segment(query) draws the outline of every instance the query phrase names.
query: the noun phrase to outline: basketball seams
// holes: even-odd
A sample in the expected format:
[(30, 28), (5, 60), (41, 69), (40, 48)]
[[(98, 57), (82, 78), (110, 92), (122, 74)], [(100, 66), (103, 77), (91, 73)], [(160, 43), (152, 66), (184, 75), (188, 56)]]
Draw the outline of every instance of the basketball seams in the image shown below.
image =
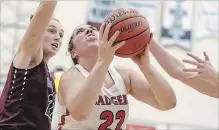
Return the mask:
[(112, 14), (117, 11), (122, 10), (125, 8), (120, 8), (118, 9), (117, 9), (108, 14), (107, 15), (104, 19), (106, 19), (103, 21), (106, 22), (105, 20), (107, 20), (110, 16)]
[(114, 42), (114, 44), (124, 41), (126, 41), (135, 37), (139, 36), (140, 35), (149, 29), (149, 27), (147, 28), (143, 31), (133, 36), (126, 39), (121, 40)]
[[(128, 53), (124, 53), (116, 52), (116, 55), (124, 57), (129, 57), (129, 55), (135, 54), (136, 52), (136, 54), (143, 50), (145, 48), (147, 48), (145, 47), (149, 44), (145, 44), (142, 48), (134, 52)], [(149, 38), (149, 41), (146, 41), (146, 43), (149, 42), (150, 40)], [(148, 29), (144, 31), (143, 32), (143, 33), (148, 30)], [(142, 33), (141, 32), (141, 34), (142, 34)]]
[(126, 20), (133, 18), (140, 17), (146, 19), (145, 17), (141, 16), (131, 16), (133, 17), (129, 17), (120, 21), (115, 23), (115, 24), (112, 25), (110, 29), (112, 28), (119, 23), (120, 23)]
[(130, 57), (128, 56), (139, 52), (143, 50), (147, 45), (146, 43), (145, 46), (144, 46), (139, 50), (135, 52), (127, 53), (123, 54), (125, 53), (121, 53), (117, 52), (115, 53), (119, 55), (119, 56), (128, 57)]

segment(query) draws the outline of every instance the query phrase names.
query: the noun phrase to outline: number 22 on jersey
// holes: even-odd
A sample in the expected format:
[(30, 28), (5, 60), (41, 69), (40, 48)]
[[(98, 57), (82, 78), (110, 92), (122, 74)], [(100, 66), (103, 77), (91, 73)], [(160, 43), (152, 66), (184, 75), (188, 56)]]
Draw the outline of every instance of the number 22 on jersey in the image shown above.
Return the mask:
[(118, 122), (116, 126), (115, 130), (121, 130), (121, 126), (123, 125), (125, 119), (125, 115), (126, 115), (124, 110), (122, 110), (118, 111), (114, 116), (113, 112), (112, 112), (108, 110), (105, 111), (104, 111), (100, 114), (100, 118), (101, 120), (105, 120), (105, 122), (104, 122), (99, 126), (98, 130), (110, 130), (112, 129), (108, 128), (113, 122), (114, 120), (118, 120)]

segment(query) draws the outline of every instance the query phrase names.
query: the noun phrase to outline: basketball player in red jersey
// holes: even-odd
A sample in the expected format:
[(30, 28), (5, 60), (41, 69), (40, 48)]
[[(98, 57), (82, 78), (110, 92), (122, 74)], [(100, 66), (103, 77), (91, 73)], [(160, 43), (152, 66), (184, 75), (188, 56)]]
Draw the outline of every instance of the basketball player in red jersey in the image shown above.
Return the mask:
[(6, 83), (1, 96), (0, 101), (0, 130), (51, 130), (51, 121), (54, 104), (55, 87), (47, 66), (47, 63), (51, 57), (52, 57), (56, 54), (60, 47), (63, 35), (64, 32), (60, 23), (57, 19), (52, 19), (52, 15), (58, 1), (52, 0), (48, 1), (42, 1), (39, 6), (28, 27), (19, 45), (19, 49), (14, 58), (9, 71)]
[(125, 129), (127, 120), (129, 113), (127, 97), (128, 93), (138, 100), (160, 110), (168, 110), (174, 108), (176, 104), (176, 98), (174, 93), (169, 84), (150, 63), (148, 52), (148, 49), (137, 56), (132, 58), (135, 63), (139, 66), (141, 73), (124, 66), (114, 66), (111, 62), (117, 49), (122, 46), (125, 42), (122, 42), (114, 46), (112, 46), (120, 32), (116, 32), (108, 42), (108, 35), (111, 25), (109, 23), (104, 30), (104, 23), (100, 29), (99, 34), (96, 28), (88, 25), (83, 25), (76, 28), (69, 43), (69, 50), (73, 59), (76, 63), (76, 65), (65, 72), (61, 77), (60, 84), (54, 111), (53, 124), (52, 128), (61, 130), (62, 129), (76, 129), (85, 130), (92, 129), (105, 130), (109, 129), (116, 130)]
[(204, 53), (205, 61), (200, 58), (190, 53), (186, 54), (191, 57), (196, 61), (185, 59), (184, 58), (183, 62), (191, 64), (197, 66), (197, 68), (186, 68), (184, 64), (179, 60), (176, 58), (164, 48), (153, 40), (152, 41), (152, 45), (150, 49), (151, 52), (156, 59), (163, 68), (168, 74), (174, 78), (179, 80), (189, 86), (204, 94), (212, 97), (219, 98), (219, 81), (218, 77), (219, 75), (216, 71), (212, 66), (209, 59), (209, 58), (205, 51)]

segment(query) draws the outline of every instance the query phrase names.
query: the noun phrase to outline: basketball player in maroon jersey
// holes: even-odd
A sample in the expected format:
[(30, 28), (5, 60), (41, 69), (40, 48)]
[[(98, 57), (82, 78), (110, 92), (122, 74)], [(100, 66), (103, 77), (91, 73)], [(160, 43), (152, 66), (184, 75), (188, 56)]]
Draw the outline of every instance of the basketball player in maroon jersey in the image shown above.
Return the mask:
[(50, 75), (48, 70), (47, 63), (51, 57), (55, 55), (60, 48), (63, 35), (64, 32), (60, 23), (57, 19), (52, 19), (52, 16), (57, 3), (58, 2), (54, 0), (48, 1), (42, 1), (39, 6), (35, 14), (32, 19), (30, 24), (25, 33), (19, 45), (19, 48), (12, 62), (8, 75), (7, 80), (0, 99), (0, 130), (51, 130), (51, 121), (54, 104), (55, 88), (53, 81)]
[(196, 66), (198, 68), (186, 68), (184, 64), (179, 60), (176, 58), (164, 48), (153, 40), (152, 41), (153, 43), (150, 49), (151, 52), (156, 59), (163, 68), (169, 75), (178, 80), (179, 80), (187, 85), (204, 94), (212, 97), (219, 98), (219, 78), (218, 80), (219, 75), (213, 67), (210, 62), (209, 56), (204, 52), (205, 61), (200, 58), (196, 56), (191, 53), (187, 53), (187, 55), (191, 57), (196, 61), (185, 59), (182, 61)]

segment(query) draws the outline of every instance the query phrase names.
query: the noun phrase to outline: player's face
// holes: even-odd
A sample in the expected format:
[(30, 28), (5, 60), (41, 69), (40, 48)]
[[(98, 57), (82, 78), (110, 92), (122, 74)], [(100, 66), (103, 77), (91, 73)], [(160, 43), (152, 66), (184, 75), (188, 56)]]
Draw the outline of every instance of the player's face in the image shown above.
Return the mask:
[(44, 55), (50, 58), (51, 57), (55, 55), (60, 48), (61, 44), (62, 44), (62, 40), (64, 33), (62, 25), (56, 20), (52, 19), (50, 22), (44, 37), (43, 45), (43, 49)]
[(97, 53), (97, 52), (99, 45), (99, 34), (98, 30), (94, 27), (89, 25), (82, 25), (78, 27), (74, 30), (73, 34), (73, 38), (72, 42), (74, 47), (74, 49), (77, 53), (79, 56), (88, 55), (92, 53)]

